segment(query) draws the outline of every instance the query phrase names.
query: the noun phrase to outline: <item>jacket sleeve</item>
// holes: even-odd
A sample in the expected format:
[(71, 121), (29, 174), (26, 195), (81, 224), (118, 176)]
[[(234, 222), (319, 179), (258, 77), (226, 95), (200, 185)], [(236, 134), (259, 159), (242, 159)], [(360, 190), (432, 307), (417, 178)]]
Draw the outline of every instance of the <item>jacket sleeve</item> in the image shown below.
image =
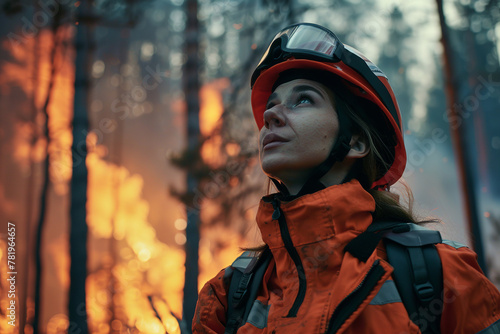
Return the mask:
[(497, 333), (500, 329), (500, 292), (484, 275), (477, 262), (477, 255), (467, 247), (451, 242), (452, 243), (436, 245), (443, 263), (443, 296), (442, 301), (432, 301), (435, 305), (430, 305), (430, 313), (440, 311), (442, 306), (441, 327), (441, 333), (477, 333), (484, 330), (482, 333)]
[(194, 334), (208, 333), (213, 334), (223, 334), (225, 330), (227, 307), (227, 294), (228, 284), (224, 278), (225, 270), (224, 268), (219, 274), (205, 284), (201, 290), (199, 295), (192, 326), (192, 330)]

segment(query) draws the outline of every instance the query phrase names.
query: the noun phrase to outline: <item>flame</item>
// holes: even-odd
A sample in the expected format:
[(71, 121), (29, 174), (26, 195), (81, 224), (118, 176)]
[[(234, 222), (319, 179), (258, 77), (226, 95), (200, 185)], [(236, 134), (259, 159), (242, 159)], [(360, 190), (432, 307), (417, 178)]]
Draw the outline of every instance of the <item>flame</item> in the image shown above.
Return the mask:
[(52, 316), (47, 325), (47, 334), (56, 334), (63, 333), (67, 331), (69, 326), (69, 320), (67, 315), (63, 314), (55, 314), (57, 315)]
[(201, 104), (199, 117), (200, 121), (200, 131), (202, 135), (209, 138), (204, 143), (201, 149), (201, 155), (204, 161), (210, 166), (216, 166), (221, 160), (221, 155), (220, 151), (222, 144), (222, 139), (219, 134), (210, 136), (214, 131), (221, 116), (224, 110), (222, 94), (222, 91), (229, 86), (229, 80), (226, 78), (221, 78), (205, 85), (200, 89), (200, 96)]
[[(134, 327), (145, 333), (164, 333), (166, 329), (170, 333), (180, 333), (177, 320), (182, 312), (182, 292), (184, 281), (184, 266), (185, 256), (182, 250), (170, 247), (158, 240), (154, 229), (147, 220), (149, 210), (148, 203), (141, 198), (143, 180), (139, 175), (132, 175), (124, 168), (104, 161), (95, 153), (90, 153), (87, 160), (89, 168), (89, 191), (88, 214), (89, 230), (94, 237), (107, 238), (114, 238), (119, 246), (116, 252), (117, 262), (112, 264), (112, 274), (116, 281), (113, 296), (109, 292), (110, 272), (105, 270), (96, 273), (89, 277), (89, 318), (95, 331), (100, 332), (99, 324), (110, 321), (110, 314), (105, 308), (111, 298), (115, 298), (115, 304), (118, 308), (116, 314), (123, 313), (124, 317), (119, 319), (121, 326)], [(241, 239), (238, 234), (223, 227), (214, 227), (203, 231), (203, 238), (200, 243), (200, 270), (199, 283), (200, 287), (208, 280), (213, 277), (223, 268), (230, 265), (240, 251)], [(148, 294), (155, 295), (154, 304), (163, 321), (157, 319), (147, 298)], [(223, 234), (226, 244), (219, 245), (209, 240), (217, 240)], [(103, 331), (110, 328), (101, 326)]]
[(69, 273), (70, 263), (68, 239), (67, 234), (62, 234), (56, 239), (52, 239), (50, 243), (47, 245), (48, 251), (54, 261), (55, 273), (58, 280), (59, 285), (65, 290), (69, 289), (70, 278)]
[[(200, 260), (200, 272), (198, 280), (200, 290), (206, 282), (215, 276), (222, 269), (230, 265), (241, 252), (240, 248), (243, 243), (243, 241), (239, 234), (220, 225), (217, 225), (203, 230), (202, 237), (200, 241)], [(216, 244), (221, 238), (223, 236), (224, 244)]]
[(201, 151), (201, 155), (205, 163), (209, 166), (216, 168), (222, 161), (222, 156), (220, 152), (220, 148), (223, 142), (221, 136), (217, 134), (206, 140), (203, 144)]
[[(87, 141), (89, 152), (86, 162), (89, 171), (88, 184), (87, 220), (89, 227), (89, 274), (87, 280), (87, 306), (90, 331), (94, 333), (107, 333), (111, 330), (151, 333), (181, 333), (177, 321), (182, 313), (182, 301), (185, 253), (182, 249), (171, 247), (158, 239), (155, 229), (148, 220), (149, 205), (142, 197), (143, 180), (141, 176), (132, 174), (126, 168), (104, 161), (103, 157), (107, 154), (105, 146), (98, 145), (95, 134), (88, 134)], [(73, 113), (73, 86), (74, 76), (73, 51), (67, 48), (74, 32), (72, 27), (61, 27), (58, 34), (62, 41), (56, 51), (56, 73), (48, 107), (50, 139), (48, 150), (50, 157), (50, 177), (57, 195), (68, 195), (72, 167), (71, 148), (72, 141), (71, 124)], [(27, 80), (26, 71), (33, 56), (38, 55), (38, 73), (35, 106), (40, 111), (47, 96), (52, 66), (50, 62), (50, 51), (54, 48), (52, 31), (42, 29), (39, 34), (38, 53), (33, 53), (33, 39), (26, 39), (26, 43), (12, 48), (9, 42), (3, 42), (4, 49), (11, 50), (14, 61), (0, 66), (0, 92), (7, 95), (13, 84), (23, 89), (28, 101), (34, 89), (32, 80)], [(200, 247), (200, 285), (217, 274), (219, 270), (232, 262), (239, 251), (240, 240), (236, 233), (218, 226), (205, 232)], [(15, 120), (13, 157), (22, 168), (26, 168), (33, 162), (41, 162), (46, 154), (46, 138), (40, 135), (41, 126), (45, 120), (39, 111), (33, 124), (28, 121)], [(212, 133), (223, 112), (221, 91), (229, 86), (229, 79), (221, 79), (203, 86), (201, 93), (200, 130), (205, 137)], [(50, 241), (46, 248), (56, 269), (49, 274), (55, 276), (62, 289), (67, 290), (69, 286), (69, 260), (67, 236), (63, 234), (60, 238)], [(222, 140), (220, 136), (215, 136), (203, 146), (202, 156), (213, 163), (220, 162)], [(46, 333), (58, 333), (69, 330), (69, 320), (66, 314), (55, 314), (50, 317), (46, 329)], [(0, 239), (0, 279), (7, 271), (5, 267), (5, 242)], [(5, 333), (13, 332), (12, 326), (8, 326), (3, 315), (0, 319), (0, 332)], [(177, 122), (184, 104), (178, 101), (173, 106)], [(227, 144), (224, 148), (229, 155), (237, 154), (239, 147)], [(220, 244), (210, 241), (221, 235), (230, 237), (226, 243)], [(153, 305), (161, 318), (161, 322), (156, 316), (147, 296), (154, 296)], [(32, 317), (33, 309), (32, 301), (28, 302), (28, 317)], [(6, 296), (0, 296), (0, 306), (5, 309)], [(0, 186), (0, 201), (6, 192)], [(2, 208), (8, 207), (8, 201), (2, 201)]]
[[(115, 314), (124, 314), (119, 320), (122, 326), (135, 327), (144, 333), (164, 333), (166, 326), (172, 327), (172, 314), (182, 314), (182, 292), (184, 280), (183, 276), (185, 256), (183, 251), (169, 246), (159, 241), (155, 230), (147, 220), (149, 209), (148, 203), (141, 198), (143, 183), (142, 177), (130, 174), (125, 168), (104, 161), (95, 153), (90, 153), (87, 159), (89, 171), (88, 221), (90, 232), (94, 238), (111, 239), (116, 246), (116, 264), (109, 260), (112, 270), (102, 270), (89, 277), (89, 310), (89, 318), (93, 328), (98, 332), (109, 328), (99, 328), (99, 324), (110, 321), (111, 313), (105, 311), (113, 297), (116, 309)], [(148, 294), (154, 294), (162, 298), (169, 307), (169, 318), (162, 318), (163, 323), (157, 319), (147, 298)], [(115, 282), (112, 292), (108, 291), (112, 273)], [(118, 327), (118, 322), (113, 323)]]
[(200, 91), (200, 97), (201, 103), (199, 119), (200, 121), (200, 131), (202, 135), (207, 136), (214, 130), (224, 110), (222, 96), (221, 92), (225, 89), (229, 87), (229, 78), (221, 78), (203, 85)]

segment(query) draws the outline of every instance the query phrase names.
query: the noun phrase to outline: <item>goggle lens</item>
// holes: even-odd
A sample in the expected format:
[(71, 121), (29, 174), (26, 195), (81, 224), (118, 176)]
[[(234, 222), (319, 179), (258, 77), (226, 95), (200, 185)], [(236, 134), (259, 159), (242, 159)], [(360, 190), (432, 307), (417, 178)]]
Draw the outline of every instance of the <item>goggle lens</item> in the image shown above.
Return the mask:
[(281, 38), (286, 44), (282, 45), (282, 49), (289, 52), (305, 51), (308, 53), (314, 53), (322, 57), (326, 56), (332, 60), (333, 60), (333, 55), (339, 43), (338, 38), (332, 33), (311, 25), (303, 25), (298, 25), (287, 28), (278, 33), (273, 39), (258, 65), (259, 66), (263, 64), (267, 58), (272, 46), (276, 40)]
[(285, 47), (289, 50), (300, 50), (316, 52), (317, 53), (328, 56), (332, 56), (338, 44), (337, 37), (326, 31), (309, 25), (301, 25), (293, 28), (291, 32), (287, 34), (289, 37)]

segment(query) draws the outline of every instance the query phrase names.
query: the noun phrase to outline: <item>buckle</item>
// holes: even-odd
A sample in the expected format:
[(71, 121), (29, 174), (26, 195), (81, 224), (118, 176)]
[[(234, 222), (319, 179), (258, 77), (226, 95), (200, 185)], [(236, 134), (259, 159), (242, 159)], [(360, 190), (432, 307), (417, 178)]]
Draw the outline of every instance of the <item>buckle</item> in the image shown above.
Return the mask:
[(428, 282), (421, 284), (415, 284), (414, 287), (419, 298), (422, 302), (429, 302), (431, 301), (433, 296), (434, 296), (434, 289), (432, 285)]

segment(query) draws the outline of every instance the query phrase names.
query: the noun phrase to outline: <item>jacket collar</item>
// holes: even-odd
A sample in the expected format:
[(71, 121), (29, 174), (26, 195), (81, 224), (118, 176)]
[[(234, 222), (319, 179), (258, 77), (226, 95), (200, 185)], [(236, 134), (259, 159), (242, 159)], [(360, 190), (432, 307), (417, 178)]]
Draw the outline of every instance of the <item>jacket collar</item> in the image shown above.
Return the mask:
[(372, 213), (375, 209), (375, 202), (372, 196), (361, 186), (356, 179), (349, 182), (332, 186), (316, 192), (302, 196), (289, 202), (279, 202), (276, 194), (264, 197), (260, 202), (257, 218), (257, 222), (264, 241), (271, 249), (284, 246), (279, 227), (278, 221), (271, 218), (274, 211), (272, 201), (278, 201), (282, 211), (285, 216), (288, 229), (294, 246), (298, 246), (321, 241), (335, 236), (339, 237), (344, 232), (353, 232), (344, 234), (347, 240), (338, 239), (342, 243), (347, 242), (355, 236), (365, 230), (372, 223)]

